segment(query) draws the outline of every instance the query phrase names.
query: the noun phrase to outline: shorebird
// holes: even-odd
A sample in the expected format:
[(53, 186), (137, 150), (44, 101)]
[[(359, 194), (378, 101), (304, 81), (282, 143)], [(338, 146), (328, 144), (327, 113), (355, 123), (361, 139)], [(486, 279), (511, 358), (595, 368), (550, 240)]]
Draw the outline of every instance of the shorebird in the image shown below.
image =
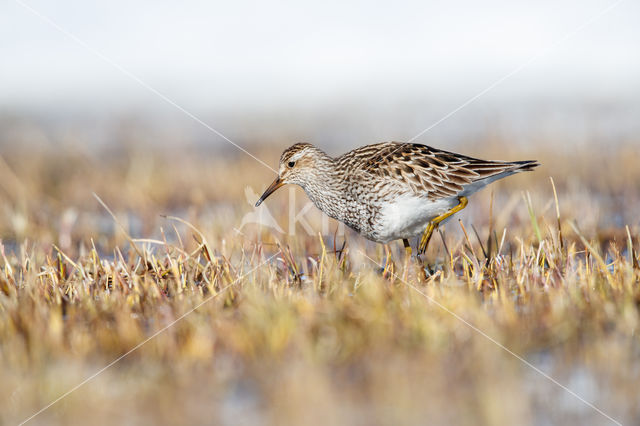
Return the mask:
[(417, 247), (419, 255), (425, 252), (434, 231), (441, 223), (467, 206), (469, 196), (494, 181), (519, 172), (531, 170), (540, 164), (534, 160), (509, 162), (478, 159), (420, 144), (393, 142), (386, 142), (359, 147), (334, 159), (310, 143), (297, 143), (286, 149), (280, 157), (278, 176), (256, 203), (256, 208), (271, 194), (285, 184), (297, 184), (303, 189), (314, 204), (327, 215), (340, 221), (368, 239), (385, 245), (391, 241), (402, 239), (408, 256), (411, 255), (410, 238), (422, 235)]

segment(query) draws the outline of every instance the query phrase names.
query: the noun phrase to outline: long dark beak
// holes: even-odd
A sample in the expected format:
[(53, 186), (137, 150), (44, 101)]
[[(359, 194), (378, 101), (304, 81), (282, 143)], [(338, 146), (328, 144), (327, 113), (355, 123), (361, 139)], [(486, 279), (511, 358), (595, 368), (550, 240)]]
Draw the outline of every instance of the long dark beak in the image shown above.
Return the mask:
[(268, 187), (260, 198), (255, 205), (255, 207), (258, 207), (265, 199), (279, 188), (285, 184), (281, 181), (280, 177), (277, 177), (272, 184)]

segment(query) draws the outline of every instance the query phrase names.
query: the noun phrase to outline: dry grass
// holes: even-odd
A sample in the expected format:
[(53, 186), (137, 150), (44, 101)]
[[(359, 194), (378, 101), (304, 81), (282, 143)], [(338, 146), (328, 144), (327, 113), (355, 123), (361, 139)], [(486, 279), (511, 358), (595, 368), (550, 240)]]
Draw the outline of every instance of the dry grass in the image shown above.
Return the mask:
[[(640, 228), (640, 157), (636, 143), (606, 151), (586, 150), (556, 157), (543, 147), (524, 154), (500, 152), (495, 158), (538, 157), (545, 166), (538, 171), (509, 179), (472, 198), (468, 209), (448, 224), (442, 238), (436, 234), (427, 257), (437, 273), (426, 279), (413, 261), (408, 283), (379, 273), (383, 250), (350, 233), (333, 239), (334, 221), (323, 239), (298, 224), (292, 236), (248, 224), (238, 233), (242, 217), (252, 209), (245, 195), (246, 185), (259, 192), (274, 175), (248, 158), (183, 150), (165, 151), (126, 147), (95, 154), (78, 146), (53, 149), (5, 149), (0, 164), (0, 234), (3, 244), (0, 281), (0, 423), (13, 424), (27, 418), (123, 354), (123, 359), (32, 420), (44, 424), (181, 423), (262, 424), (606, 424), (609, 420), (486, 338), (494, 339), (620, 422), (633, 423), (640, 418), (637, 385), (640, 381), (640, 270), (638, 259)], [(288, 230), (287, 190), (267, 202), (281, 228)], [(275, 165), (279, 148), (258, 152), (258, 156)], [(402, 244), (395, 245), (395, 272), (402, 274)], [(320, 216), (311, 212), (306, 219), (315, 231), (322, 229)], [(91, 195), (96, 192), (116, 214), (115, 221)], [(560, 221), (549, 177), (557, 184)], [(295, 191), (297, 207), (307, 204), (302, 192)]]

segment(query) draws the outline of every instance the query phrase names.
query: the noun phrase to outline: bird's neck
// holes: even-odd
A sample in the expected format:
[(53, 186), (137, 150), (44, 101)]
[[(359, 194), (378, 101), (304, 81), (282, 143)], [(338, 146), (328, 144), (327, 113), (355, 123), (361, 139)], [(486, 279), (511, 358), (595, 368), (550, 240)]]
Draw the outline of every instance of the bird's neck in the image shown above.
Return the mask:
[(303, 188), (307, 195), (314, 204), (327, 215), (339, 220), (343, 220), (344, 212), (345, 181), (336, 168), (335, 161), (326, 155), (316, 167), (316, 176), (304, 184)]

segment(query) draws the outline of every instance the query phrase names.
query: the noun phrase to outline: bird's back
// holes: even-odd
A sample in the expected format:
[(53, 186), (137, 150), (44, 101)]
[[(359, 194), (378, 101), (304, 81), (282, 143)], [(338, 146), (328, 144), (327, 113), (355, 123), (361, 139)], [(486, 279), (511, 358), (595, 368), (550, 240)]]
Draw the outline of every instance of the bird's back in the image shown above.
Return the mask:
[(335, 159), (339, 166), (358, 179), (363, 180), (370, 180), (372, 184), (380, 186), (387, 183), (391, 197), (411, 193), (434, 200), (471, 194), (487, 184), (517, 172), (531, 170), (540, 164), (533, 160), (511, 162), (483, 160), (419, 144), (391, 142), (363, 146), (346, 153)]

